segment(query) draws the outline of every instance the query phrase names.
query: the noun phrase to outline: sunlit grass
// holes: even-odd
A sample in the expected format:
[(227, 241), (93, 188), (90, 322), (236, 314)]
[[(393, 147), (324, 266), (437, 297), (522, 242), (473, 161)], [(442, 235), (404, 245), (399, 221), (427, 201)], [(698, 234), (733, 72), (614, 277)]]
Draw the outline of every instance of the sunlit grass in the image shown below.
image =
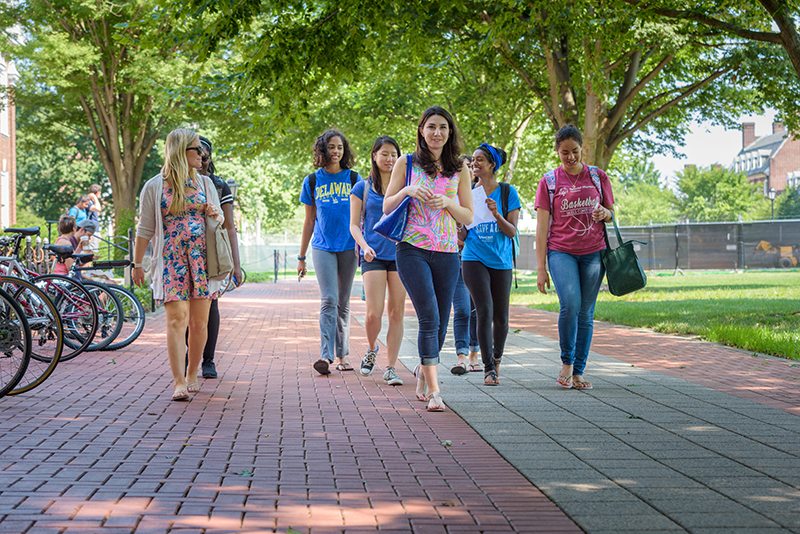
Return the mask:
[[(615, 297), (601, 290), (595, 312), (595, 319), (636, 327), (647, 327), (659, 332), (698, 335), (708, 340), (748, 350), (800, 360), (800, 270), (787, 271), (731, 273), (721, 272), (698, 273), (694, 272), (676, 276), (660, 276), (649, 273), (647, 288), (623, 297)], [(511, 304), (558, 312), (558, 301), (555, 292), (544, 296), (536, 289), (536, 273), (526, 276), (518, 276), (519, 288), (512, 290)]]

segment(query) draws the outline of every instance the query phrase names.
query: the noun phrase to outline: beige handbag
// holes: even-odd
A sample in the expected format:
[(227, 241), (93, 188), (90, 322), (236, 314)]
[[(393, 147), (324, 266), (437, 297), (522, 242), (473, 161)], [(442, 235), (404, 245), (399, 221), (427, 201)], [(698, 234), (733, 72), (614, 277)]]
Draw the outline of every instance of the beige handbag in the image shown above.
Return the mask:
[[(206, 246), (207, 272), (209, 280), (215, 281), (224, 279), (233, 269), (232, 251), (228, 233), (221, 223), (215, 218), (206, 215)], [(207, 202), (210, 202), (210, 198), (207, 192), (206, 177), (201, 175), (204, 186)]]

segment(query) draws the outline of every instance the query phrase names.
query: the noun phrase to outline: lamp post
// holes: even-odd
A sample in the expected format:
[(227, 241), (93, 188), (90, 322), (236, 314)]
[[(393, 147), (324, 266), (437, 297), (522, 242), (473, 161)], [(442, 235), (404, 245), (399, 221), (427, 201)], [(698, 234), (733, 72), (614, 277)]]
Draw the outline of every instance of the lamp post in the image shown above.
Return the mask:
[(234, 179), (229, 179), (227, 183), (231, 191), (232, 196), (234, 201), (236, 200), (237, 192), (240, 185), (240, 184), (236, 183)]
[(770, 199), (771, 203), (771, 219), (775, 220), (774, 219), (774, 201), (776, 196), (776, 192), (775, 188), (770, 188), (768, 192), (768, 198)]

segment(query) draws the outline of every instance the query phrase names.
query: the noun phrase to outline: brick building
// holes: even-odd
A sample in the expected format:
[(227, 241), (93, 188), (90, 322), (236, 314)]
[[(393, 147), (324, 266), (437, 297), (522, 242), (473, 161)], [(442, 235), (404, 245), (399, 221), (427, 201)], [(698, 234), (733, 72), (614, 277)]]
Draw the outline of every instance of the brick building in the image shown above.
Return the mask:
[(15, 106), (10, 103), (8, 92), (15, 86), (18, 79), (18, 73), (13, 62), (8, 60), (0, 54), (0, 95), (2, 102), (0, 102), (0, 222), (3, 228), (14, 225), (16, 221), (16, 159), (15, 136)]
[(734, 159), (732, 166), (733, 170), (744, 172), (751, 183), (760, 185), (765, 196), (772, 187), (779, 194), (787, 187), (796, 187), (800, 185), (800, 141), (792, 138), (783, 123), (773, 121), (772, 128), (772, 134), (756, 138), (754, 123), (742, 123), (742, 149)]

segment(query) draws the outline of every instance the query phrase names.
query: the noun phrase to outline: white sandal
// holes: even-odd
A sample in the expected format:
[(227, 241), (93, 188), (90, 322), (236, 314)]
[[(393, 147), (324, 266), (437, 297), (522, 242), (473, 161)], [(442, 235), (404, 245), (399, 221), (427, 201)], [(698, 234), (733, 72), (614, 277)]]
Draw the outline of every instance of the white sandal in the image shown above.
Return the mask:
[(445, 411), (446, 407), (442, 400), (439, 392), (433, 392), (430, 397), (427, 408), (427, 411), (432, 412), (441, 412)]

